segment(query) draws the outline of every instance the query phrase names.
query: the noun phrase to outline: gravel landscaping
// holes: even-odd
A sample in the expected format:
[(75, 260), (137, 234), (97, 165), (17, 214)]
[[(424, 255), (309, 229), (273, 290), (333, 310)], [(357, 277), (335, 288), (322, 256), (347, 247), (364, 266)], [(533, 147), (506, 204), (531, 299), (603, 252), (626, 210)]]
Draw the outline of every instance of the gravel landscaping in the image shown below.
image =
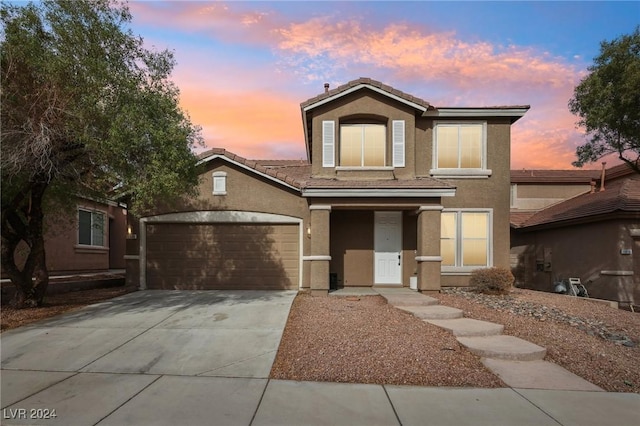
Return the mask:
[[(298, 380), (464, 387), (506, 387), (504, 383), (482, 365), (479, 358), (460, 346), (451, 334), (391, 306), (380, 296), (344, 297), (315, 297), (301, 293), (294, 301), (289, 318), (271, 374), (272, 378)], [(464, 289), (447, 289), (442, 293), (433, 295), (444, 305), (463, 309), (466, 317), (505, 324), (505, 334), (519, 337), (547, 348), (547, 360), (558, 364), (608, 391), (640, 393), (640, 314), (616, 309), (573, 297), (520, 289), (514, 289), (509, 296), (486, 296)]]

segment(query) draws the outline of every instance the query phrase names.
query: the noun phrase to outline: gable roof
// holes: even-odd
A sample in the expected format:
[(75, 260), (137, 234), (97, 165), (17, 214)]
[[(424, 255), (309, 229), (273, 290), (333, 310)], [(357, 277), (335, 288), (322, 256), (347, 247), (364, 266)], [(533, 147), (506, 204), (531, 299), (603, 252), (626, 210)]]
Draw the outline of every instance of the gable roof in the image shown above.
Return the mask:
[(548, 207), (534, 214), (519, 224), (512, 220), (512, 225), (519, 228), (528, 228), (546, 225), (559, 224), (579, 220), (592, 220), (605, 215), (620, 212), (635, 213), (640, 214), (640, 174), (635, 174), (625, 178), (620, 178), (609, 181), (605, 180), (605, 190), (585, 193)]
[(301, 103), (301, 108), (304, 113), (316, 107), (332, 101), (353, 92), (363, 89), (368, 89), (382, 94), (412, 107), (423, 112), (431, 108), (433, 108), (430, 103), (420, 98), (411, 95), (384, 84), (379, 81), (364, 77), (353, 80), (334, 89), (325, 91), (325, 92), (307, 100)]
[(434, 178), (398, 179), (382, 180), (378, 179), (354, 181), (311, 177), (311, 166), (308, 162), (299, 160), (250, 160), (221, 148), (214, 148), (200, 154), (198, 164), (204, 164), (216, 159), (220, 159), (294, 190), (299, 191), (304, 196), (380, 196), (384, 197), (423, 196), (454, 196), (456, 187)]

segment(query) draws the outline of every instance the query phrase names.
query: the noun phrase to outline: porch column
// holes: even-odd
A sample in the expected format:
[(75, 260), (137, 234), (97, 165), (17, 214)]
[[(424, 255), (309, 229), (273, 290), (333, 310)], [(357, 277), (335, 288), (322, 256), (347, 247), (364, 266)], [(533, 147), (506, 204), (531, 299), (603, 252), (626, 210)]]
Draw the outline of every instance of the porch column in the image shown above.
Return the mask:
[(422, 206), (418, 209), (417, 228), (417, 248), (416, 259), (418, 266), (417, 271), (418, 287), (418, 291), (423, 292), (436, 292), (440, 290), (441, 264), (442, 261), (440, 249), (441, 221), (441, 214), (443, 207), (439, 205), (430, 205), (426, 206)]
[(305, 258), (310, 262), (310, 285), (312, 295), (327, 296), (330, 286), (330, 262), (331, 258), (330, 253), (330, 217), (331, 205), (310, 205), (310, 233), (311, 235), (310, 248), (311, 255)]

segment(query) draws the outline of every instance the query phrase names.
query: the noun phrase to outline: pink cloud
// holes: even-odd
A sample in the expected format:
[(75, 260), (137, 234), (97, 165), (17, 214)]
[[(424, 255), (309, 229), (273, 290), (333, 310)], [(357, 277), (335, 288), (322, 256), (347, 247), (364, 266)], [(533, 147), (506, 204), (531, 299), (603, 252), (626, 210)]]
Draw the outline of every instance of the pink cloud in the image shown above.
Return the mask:
[[(304, 155), (303, 135), (298, 103), (322, 91), (321, 83), (327, 81), (334, 86), (361, 75), (381, 79), (393, 86), (429, 100), (437, 106), (478, 106), (502, 104), (532, 104), (532, 109), (512, 129), (512, 168), (569, 168), (574, 159), (575, 147), (582, 142), (582, 135), (575, 128), (575, 118), (567, 110), (567, 102), (584, 71), (565, 60), (527, 46), (498, 46), (482, 40), (470, 41), (462, 40), (453, 32), (441, 32), (405, 23), (390, 23), (384, 26), (369, 24), (359, 19), (339, 19), (336, 15), (288, 21), (277, 13), (252, 11), (247, 4), (201, 3), (153, 3), (135, 2), (130, 5), (136, 21), (161, 25), (187, 32), (196, 32), (228, 42), (254, 46), (271, 52), (275, 59), (269, 68), (241, 69), (216, 57), (207, 58), (196, 52), (176, 52), (180, 60), (174, 77), (182, 93), (181, 102), (194, 121), (202, 126), (208, 146), (219, 145), (249, 158), (285, 157), (298, 158)], [(310, 83), (317, 84), (317, 91), (302, 93)]]
[(284, 157), (297, 159), (306, 156), (303, 140), (303, 134), (298, 101), (278, 93), (250, 91), (244, 92), (238, 90), (228, 91), (218, 88), (196, 87), (186, 85), (181, 89), (180, 105), (190, 113), (192, 121), (202, 126), (205, 142), (208, 148), (222, 147), (248, 158), (273, 158), (272, 153), (277, 152), (280, 158)]

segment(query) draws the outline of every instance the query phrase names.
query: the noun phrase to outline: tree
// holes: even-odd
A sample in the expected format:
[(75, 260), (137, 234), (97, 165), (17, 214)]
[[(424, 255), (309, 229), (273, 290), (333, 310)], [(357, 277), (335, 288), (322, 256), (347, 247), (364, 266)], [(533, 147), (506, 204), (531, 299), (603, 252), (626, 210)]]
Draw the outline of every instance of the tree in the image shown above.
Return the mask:
[[(20, 307), (41, 305), (49, 281), (43, 237), (43, 217), (69, 207), (69, 200), (77, 196), (99, 198), (115, 187), (131, 195), (129, 208), (139, 213), (158, 199), (167, 200), (182, 194), (192, 194), (197, 183), (196, 158), (191, 149), (201, 142), (200, 130), (178, 106), (179, 91), (169, 78), (176, 61), (170, 51), (155, 52), (145, 49), (142, 39), (126, 28), (132, 17), (126, 4), (109, 0), (48, 0), (41, 3), (16, 6), (3, 4), (0, 9), (4, 37), (0, 40), (1, 82), (1, 164), (2, 182), (1, 207), (2, 267), (16, 287), (15, 305)], [(22, 243), (29, 249), (24, 265), (16, 265), (16, 248)]]
[(608, 154), (617, 154), (620, 159), (631, 166), (636, 172), (640, 172), (640, 25), (632, 34), (623, 36), (610, 42), (602, 41), (600, 53), (594, 60), (594, 64), (587, 69), (591, 72), (575, 89), (573, 98), (569, 102), (569, 110), (580, 118), (577, 124), (585, 128), (590, 140), (576, 149), (577, 159), (572, 165), (580, 167), (586, 163), (593, 162)]

